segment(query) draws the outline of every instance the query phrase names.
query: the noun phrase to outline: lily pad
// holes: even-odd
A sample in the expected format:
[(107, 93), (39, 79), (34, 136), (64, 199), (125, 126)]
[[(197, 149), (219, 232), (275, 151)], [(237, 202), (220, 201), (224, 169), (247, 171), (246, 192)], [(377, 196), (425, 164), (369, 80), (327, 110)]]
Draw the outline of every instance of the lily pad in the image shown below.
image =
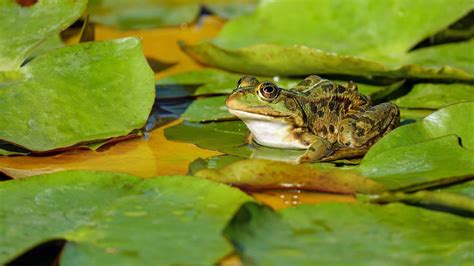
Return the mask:
[(474, 71), (469, 54), (474, 45), (472, 41), (462, 43), (442, 45), (408, 53), (409, 50), (422, 40), (446, 27), (465, 15), (472, 9), (473, 5), (471, 1), (419, 1), (415, 3), (407, 0), (386, 3), (374, 0), (368, 1), (357, 1), (349, 5), (344, 1), (307, 1), (296, 5), (289, 0), (262, 3), (254, 13), (236, 19), (227, 24), (213, 41), (191, 46), (183, 46), (184, 50), (200, 62), (232, 71), (265, 75), (307, 75), (317, 73), (375, 76), (385, 76), (399, 78), (429, 78), (470, 80), (474, 79)]
[(204, 1), (186, 0), (176, 1), (172, 0), (89, 0), (88, 12), (90, 12), (92, 21), (98, 23), (123, 29), (145, 29), (169, 26), (177, 26), (195, 21), (199, 15), (201, 8), (201, 3), (214, 13), (225, 18), (230, 18), (251, 12), (255, 7), (257, 0), (236, 0), (230, 1), (208, 0)]
[(437, 109), (456, 103), (468, 101), (474, 101), (474, 86), (466, 84), (442, 84), (422, 83), (420, 84), (416, 84), (410, 92), (406, 95), (397, 99), (394, 101), (399, 107), (410, 108)]
[(470, 198), (474, 199), (474, 180), (473, 180), (471, 181), (470, 181), (455, 185), (440, 189), (437, 191), (445, 192), (454, 193), (470, 197)]
[(242, 188), (246, 190), (281, 189), (298, 189), (319, 191), (346, 194), (353, 194), (358, 193), (371, 194), (383, 191), (385, 188), (381, 185), (371, 180), (350, 171), (320, 169), (303, 165), (299, 165), (265, 160), (240, 160), (217, 169), (204, 169), (197, 172), (195, 176), (225, 183)]
[(246, 203), (232, 220), (225, 232), (236, 248), (244, 264), (261, 265), (457, 265), (470, 264), (474, 259), (474, 242), (472, 238), (474, 231), (472, 220), (449, 214), (431, 211), (399, 204), (390, 204), (382, 206), (363, 204), (331, 203), (312, 205), (303, 205), (293, 208), (287, 208), (277, 213), (268, 208), (251, 203)]
[(471, 134), (474, 130), (474, 124), (465, 121), (472, 121), (472, 114), (474, 114), (474, 102), (466, 102), (452, 105), (437, 111), (428, 116), (421, 121), (397, 128), (379, 141), (369, 150), (364, 159), (369, 160), (376, 155), (396, 147), (410, 145), (448, 135), (454, 134), (461, 138), (461, 143), (464, 148), (474, 150), (474, 139)]
[(18, 69), (24, 61), (37, 46), (50, 37), (58, 33), (62, 30), (66, 28), (79, 18), (85, 9), (87, 1), (83, 0), (69, 1), (41, 0), (29, 7), (24, 7), (11, 0), (0, 0), (0, 7), (0, 23), (0, 71), (9, 71)]
[(235, 120), (239, 119), (230, 113), (229, 113), (225, 103), (227, 96), (219, 96), (215, 97), (211, 97), (200, 99), (195, 100), (186, 110), (181, 117), (187, 121), (196, 122), (207, 122), (229, 120)]
[(424, 190), (413, 193), (405, 193), (401, 192), (391, 193), (384, 193), (370, 198), (370, 202), (375, 203), (380, 203), (401, 202), (414, 205), (421, 206), (438, 210), (445, 211), (469, 217), (474, 217), (474, 198), (467, 197), (456, 193), (438, 192), (426, 191)]
[(91, 16), (91, 21), (97, 23), (117, 27), (121, 29), (141, 29), (179, 25), (183, 23), (190, 23), (196, 18), (200, 8), (198, 4), (194, 1), (182, 1), (142, 0), (137, 1), (135, 0), (89, 0), (88, 11)]
[(397, 128), (379, 141), (368, 151), (358, 168), (361, 174), (371, 178), (385, 185), (390, 189), (397, 189), (407, 186), (412, 186), (418, 183), (431, 183), (435, 185), (450, 179), (457, 181), (474, 174), (474, 139), (472, 135), (473, 127), (472, 123), (465, 123), (466, 115), (474, 113), (474, 102), (467, 102), (449, 106), (438, 111), (418, 122)]
[(396, 147), (369, 157), (365, 157), (361, 163), (357, 168), (362, 175), (370, 178), (384, 185), (391, 190), (398, 190), (414, 186), (425, 188), (447, 183), (452, 183), (467, 179), (474, 174), (474, 151), (466, 149), (459, 145), (458, 136), (452, 135), (421, 142), (415, 144)]
[(0, 139), (34, 151), (46, 151), (71, 146), (76, 144), (126, 135), (132, 131), (144, 127), (154, 101), (154, 76), (141, 51), (140, 41), (134, 37), (115, 40), (80, 44), (57, 49), (37, 57), (19, 70), (15, 79), (3, 85), (0, 91)]
[(240, 121), (228, 121), (226, 122), (200, 123), (184, 122), (176, 126), (165, 129), (164, 133), (167, 140), (175, 141), (193, 143), (202, 148), (218, 151), (245, 158), (249, 158), (253, 150), (246, 144), (246, 137), (248, 133), (248, 130), (244, 123)]
[(32, 177), (24, 180), (5, 181), (0, 184), (0, 193), (2, 200), (0, 207), (0, 213), (9, 215), (0, 216), (0, 229), (3, 233), (0, 242), (0, 263), (5, 263), (38, 244), (49, 240), (61, 238), (71, 241), (66, 246), (61, 259), (61, 265), (146, 265), (158, 263), (165, 264), (213, 264), (233, 250), (220, 233), (239, 206), (251, 198), (238, 190), (224, 185), (201, 179), (183, 176), (172, 176), (155, 178), (144, 180), (133, 176), (103, 172), (72, 171)]

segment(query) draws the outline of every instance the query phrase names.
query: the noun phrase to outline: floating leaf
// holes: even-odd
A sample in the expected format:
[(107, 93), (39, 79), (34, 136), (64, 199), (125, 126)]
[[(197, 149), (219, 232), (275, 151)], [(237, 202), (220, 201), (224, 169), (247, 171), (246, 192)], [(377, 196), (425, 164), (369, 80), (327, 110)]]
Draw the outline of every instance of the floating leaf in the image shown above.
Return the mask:
[(225, 18), (229, 18), (249, 13), (255, 8), (256, 0), (235, 0), (231, 1), (211, 0), (200, 1), (190, 0), (183, 0), (179, 1), (171, 0), (89, 0), (88, 12), (90, 12), (92, 21), (98, 23), (123, 29), (145, 29), (169, 26), (179, 26), (186, 23), (190, 23), (196, 20), (201, 10), (201, 3), (214, 13)]
[(91, 21), (101, 24), (117, 27), (121, 29), (143, 29), (160, 27), (165, 26), (174, 26), (192, 22), (196, 18), (200, 8), (198, 4), (194, 1), (183, 1), (141, 0), (137, 1), (123, 0), (89, 0), (88, 12), (91, 14)]
[[(200, 62), (237, 72), (265, 75), (307, 75), (317, 73), (375, 76), (452, 79), (470, 80), (474, 79), (474, 71), (469, 54), (474, 44), (473, 40), (463, 43), (443, 45), (406, 53), (420, 41), (444, 28), (469, 12), (473, 5), (471, 1), (419, 1), (415, 3), (407, 0), (388, 3), (377, 1), (359, 1), (350, 5), (343, 1), (308, 1), (294, 5), (293, 1), (286, 0), (262, 3), (256, 11), (250, 15), (241, 17), (229, 22), (212, 42), (205, 42), (195, 46), (183, 46), (184, 50)], [(353, 4), (361, 8), (354, 9)]]
[(411, 108), (438, 109), (456, 103), (468, 101), (474, 101), (474, 86), (466, 84), (442, 84), (423, 83), (419, 84), (416, 84), (408, 94), (399, 98), (394, 101), (399, 107)]
[(227, 120), (238, 120), (235, 116), (228, 112), (225, 102), (227, 96), (218, 96), (216, 97), (211, 97), (199, 99), (195, 100), (186, 110), (181, 117), (185, 120), (193, 122), (207, 122)]
[[(472, 123), (465, 123), (467, 114), (474, 114), (474, 102), (467, 102), (449, 106), (434, 113), (419, 122), (397, 128), (371, 147), (358, 168), (361, 174), (371, 178), (385, 185), (390, 189), (396, 189), (421, 183), (436, 185), (444, 179), (457, 181), (470, 175), (474, 174), (474, 139), (472, 135), (473, 128)], [(462, 146), (459, 142), (458, 136), (461, 140)]]
[(323, 170), (312, 167), (265, 160), (240, 160), (218, 169), (204, 169), (198, 172), (194, 175), (201, 177), (225, 183), (245, 189), (250, 190), (275, 189), (296, 189), (311, 190), (345, 194), (364, 193), (376, 193), (384, 190), (383, 186), (369, 179), (363, 177), (351, 171), (333, 170)]
[(87, 0), (67, 1), (42, 0), (29, 7), (24, 7), (11, 0), (0, 0), (0, 13), (3, 14), (0, 18), (0, 71), (8, 71), (18, 69), (34, 48), (51, 36), (58, 33), (67, 27), (80, 17), (86, 6)]
[(466, 149), (460, 146), (457, 137), (453, 135), (447, 136), (410, 145), (401, 146), (393, 148), (369, 157), (365, 157), (361, 163), (357, 168), (362, 175), (370, 178), (384, 185), (391, 190), (400, 189), (424, 183), (425, 187), (434, 186), (448, 182), (455, 182), (469, 178), (470, 175), (474, 174), (474, 151)]
[(166, 140), (163, 133), (163, 128), (178, 124), (175, 122), (150, 132), (147, 140), (141, 137), (118, 142), (111, 145), (107, 145), (98, 151), (88, 150), (72, 150), (49, 156), (24, 156), (8, 157), (4, 156), (0, 157), (0, 171), (13, 178), (19, 178), (48, 173), (67, 170), (97, 170), (119, 172), (148, 178), (159, 175), (183, 175), (187, 173), (188, 169), (188, 164), (199, 157), (206, 157), (219, 155), (221, 153), (200, 149), (194, 145), (185, 143), (179, 143)]
[[(397, 62), (388, 62), (366, 60), (358, 57), (344, 56), (299, 45), (285, 47), (271, 44), (261, 44), (234, 50), (230, 50), (205, 42), (195, 46), (183, 45), (182, 49), (196, 60), (204, 64), (222, 68), (231, 71), (247, 73), (253, 73), (257, 75), (286, 75), (291, 76), (316, 74), (339, 74), (372, 77), (377, 76), (405, 79), (405, 78), (459, 80), (474, 81), (474, 70), (472, 64), (466, 63), (470, 61), (469, 52), (474, 49), (474, 40), (462, 43), (435, 46), (435, 48), (426, 48), (414, 51), (402, 58)], [(447, 57), (450, 53), (453, 59), (448, 66)]]
[(332, 203), (313, 205), (303, 205), (293, 208), (287, 208), (277, 213), (256, 204), (246, 203), (232, 220), (225, 233), (235, 246), (244, 264), (261, 265), (460, 265), (469, 264), (474, 260), (472, 235), (474, 234), (474, 225), (471, 220), (448, 214), (420, 209), (399, 204), (391, 204), (382, 206), (363, 204)]
[(384, 193), (370, 198), (370, 202), (375, 203), (381, 203), (400, 202), (441, 210), (465, 216), (474, 217), (474, 198), (467, 197), (459, 194), (443, 192), (433, 192), (424, 190), (413, 193), (405, 193), (401, 192), (391, 193)]
[(104, 139), (126, 135), (133, 130), (144, 126), (154, 101), (154, 81), (153, 74), (141, 52), (140, 42), (136, 37), (117, 40), (79, 44), (58, 49), (38, 57), (19, 70), (19, 77), (3, 86), (0, 92), (0, 139), (34, 151), (46, 151), (74, 145), (78, 143)]
[(225, 153), (245, 158), (249, 158), (252, 152), (251, 148), (246, 145), (246, 137), (248, 133), (247, 128), (243, 122), (239, 121), (230, 121), (226, 122), (220, 122), (203, 124), (199, 123), (183, 122), (182, 124), (165, 129), (165, 136), (168, 140), (175, 141), (193, 143), (202, 148), (219, 151)]
[(452, 105), (435, 112), (419, 122), (400, 127), (394, 130), (388, 135), (383, 138), (374, 145), (365, 156), (365, 160), (369, 160), (372, 157), (378, 154), (400, 146), (406, 146), (452, 134), (454, 134), (460, 137), (464, 148), (470, 149), (474, 150), (474, 139), (471, 134), (474, 130), (474, 124), (470, 123), (466, 123), (463, 121), (471, 121), (474, 113), (474, 101)]
[(466, 182), (459, 184), (454, 185), (444, 188), (438, 190), (438, 191), (445, 192), (454, 193), (470, 197), (470, 198), (474, 199), (474, 180)]
[(422, 120), (426, 117), (433, 113), (433, 110), (419, 109), (414, 109), (400, 108), (400, 117), (402, 121), (408, 120), (409, 121), (413, 122), (417, 121)]
[(0, 196), (2, 200), (0, 207), (0, 213), (7, 214), (0, 217), (0, 227), (4, 233), (0, 239), (0, 263), (4, 264), (36, 245), (54, 239), (63, 238), (69, 241), (61, 258), (61, 264), (74, 265), (126, 265), (173, 264), (213, 264), (233, 250), (221, 234), (222, 229), (242, 203), (250, 200), (248, 196), (236, 189), (205, 180), (183, 176), (171, 176), (142, 180), (137, 177), (114, 173), (73, 171), (33, 177), (23, 180), (8, 181), (0, 183)]

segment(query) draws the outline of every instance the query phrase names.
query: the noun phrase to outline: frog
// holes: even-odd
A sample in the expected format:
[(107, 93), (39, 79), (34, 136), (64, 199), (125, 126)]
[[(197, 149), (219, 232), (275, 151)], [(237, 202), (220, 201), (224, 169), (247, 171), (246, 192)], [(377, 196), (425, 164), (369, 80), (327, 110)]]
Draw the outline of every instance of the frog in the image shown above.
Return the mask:
[(359, 92), (356, 84), (351, 81), (344, 85), (328, 80), (316, 75), (310, 75), (296, 85), (288, 89), (281, 88), (271, 81), (260, 82), (255, 76), (245, 76), (239, 79), (237, 86), (226, 99), (225, 103), (229, 112), (244, 122), (250, 132), (247, 138), (248, 143), (274, 148), (303, 150), (302, 155), (297, 158), (298, 163), (338, 160), (363, 156), (374, 143), (400, 125), (400, 110), (395, 104), (387, 102), (373, 105), (369, 97)]

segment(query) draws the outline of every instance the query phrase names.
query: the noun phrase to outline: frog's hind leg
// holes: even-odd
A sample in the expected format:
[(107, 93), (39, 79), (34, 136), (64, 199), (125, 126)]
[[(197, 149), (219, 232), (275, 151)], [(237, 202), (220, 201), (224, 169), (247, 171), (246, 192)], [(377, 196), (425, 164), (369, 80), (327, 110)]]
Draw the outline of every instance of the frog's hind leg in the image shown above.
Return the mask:
[(332, 154), (334, 152), (333, 147), (333, 146), (330, 142), (323, 138), (313, 135), (308, 134), (306, 137), (306, 141), (307, 141), (312, 144), (311, 145), (305, 152), (304, 154), (298, 157), (298, 163), (313, 162), (320, 161), (327, 156)]
[(391, 103), (384, 103), (371, 107), (366, 111), (350, 114), (342, 120), (339, 127), (338, 142), (344, 146), (352, 148), (368, 148), (384, 135), (399, 125), (400, 119), (399, 110), (397, 106)]

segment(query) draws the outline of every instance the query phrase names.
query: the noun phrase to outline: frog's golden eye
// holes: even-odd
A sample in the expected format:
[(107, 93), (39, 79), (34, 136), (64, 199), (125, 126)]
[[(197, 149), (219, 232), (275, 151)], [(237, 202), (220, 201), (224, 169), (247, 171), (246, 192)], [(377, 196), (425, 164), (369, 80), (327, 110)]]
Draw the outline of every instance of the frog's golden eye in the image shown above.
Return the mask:
[(279, 88), (274, 84), (270, 82), (262, 82), (257, 88), (258, 95), (259, 95), (263, 100), (270, 101), (274, 100), (278, 96), (280, 92), (280, 88)]
[(245, 76), (241, 78), (240, 78), (238, 82), (237, 83), (237, 87), (240, 88), (254, 86), (258, 85), (259, 82), (255, 77), (251, 76)]

